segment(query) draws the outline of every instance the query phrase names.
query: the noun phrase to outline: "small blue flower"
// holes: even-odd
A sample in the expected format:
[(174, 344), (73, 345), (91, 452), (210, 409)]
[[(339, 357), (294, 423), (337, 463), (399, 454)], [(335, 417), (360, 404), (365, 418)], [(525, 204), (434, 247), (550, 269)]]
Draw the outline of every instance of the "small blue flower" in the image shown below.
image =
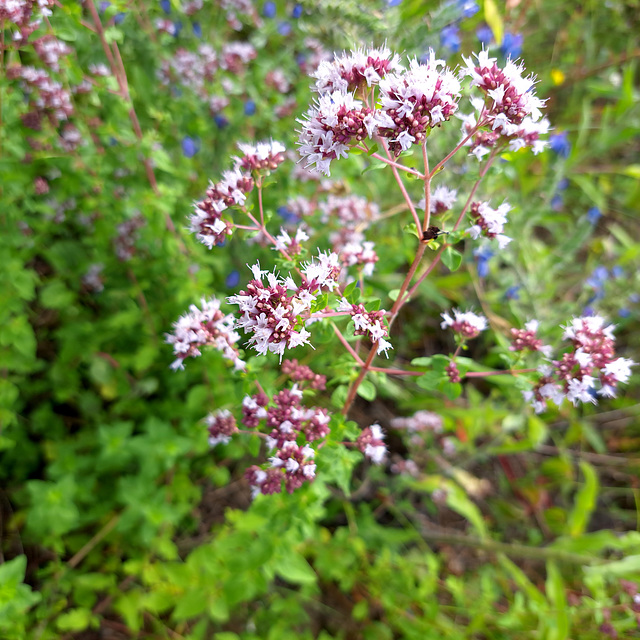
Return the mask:
[(225, 283), (228, 288), (235, 288), (239, 284), (240, 280), (240, 273), (236, 270), (232, 270), (226, 278)]
[(387, 6), (390, 7), (394, 7), (399, 6), (402, 2), (402, 0), (387, 0)]
[(524, 39), (522, 34), (512, 34), (507, 31), (504, 35), (500, 50), (504, 55), (513, 59), (517, 58), (522, 53), (523, 39)]
[(291, 24), (285, 21), (279, 23), (277, 29), (279, 34), (283, 36), (287, 36), (291, 33), (292, 29)]
[(182, 148), (184, 156), (188, 158), (192, 158), (199, 150), (200, 146), (199, 140), (192, 138), (189, 136), (185, 136), (182, 141)]
[(619, 317), (624, 318), (626, 318), (630, 316), (631, 315), (631, 311), (629, 309), (625, 308), (621, 308), (618, 312)]
[(562, 178), (559, 182), (557, 186), (558, 191), (563, 191), (567, 189), (570, 183), (568, 179), (566, 178)]
[(628, 299), (631, 303), (635, 304), (639, 302), (640, 302), (640, 294), (634, 293), (630, 295)]
[(161, 0), (160, 3), (161, 7), (166, 14), (170, 14), (171, 12), (171, 4), (170, 0)]
[(598, 266), (584, 283), (596, 290), (596, 296), (599, 297), (598, 294), (603, 287), (605, 282), (609, 279), (609, 274), (607, 268), (603, 266)]
[(489, 45), (493, 40), (493, 30), (486, 24), (479, 27), (476, 31), (476, 35), (478, 39), (481, 43), (485, 45)]
[(118, 25), (122, 23), (126, 17), (126, 13), (124, 12), (119, 12), (121, 13), (117, 13), (114, 17), (114, 24)]
[(228, 126), (229, 122), (227, 118), (224, 115), (220, 114), (216, 114), (214, 117), (214, 121), (215, 123), (219, 129), (223, 129)]
[(296, 4), (293, 9), (291, 13), (291, 17), (294, 19), (299, 19), (303, 14), (303, 9), (302, 5), (298, 4)]
[(489, 260), (494, 256), (494, 252), (488, 248), (481, 248), (483, 247), (474, 250), (473, 254), (477, 264), (477, 270), (479, 278), (486, 278), (489, 273)]
[(286, 206), (282, 206), (278, 207), (277, 212), (283, 219), (285, 223), (290, 224), (296, 224), (300, 222), (300, 218)]
[(564, 201), (563, 197), (560, 193), (556, 193), (552, 198), (550, 204), (552, 210), (557, 212), (562, 211), (564, 205)]
[(173, 23), (174, 29), (173, 36), (177, 38), (182, 29), (182, 25), (183, 26), (181, 21), (176, 21)]
[(521, 287), (520, 285), (515, 285), (508, 288), (505, 293), (505, 298), (508, 300), (518, 300), (520, 297), (519, 291)]
[(202, 38), (202, 30), (201, 26), (199, 22), (194, 22), (192, 26), (193, 32), (194, 35), (198, 38)]
[(452, 52), (456, 52), (459, 51), (461, 44), (460, 32), (458, 26), (454, 23), (443, 28), (440, 33), (440, 40), (441, 46)]
[(570, 155), (571, 147), (567, 132), (562, 132), (549, 136), (549, 147), (554, 153), (560, 157), (566, 158)]
[(596, 310), (592, 307), (590, 306), (586, 306), (583, 310), (582, 316), (593, 316), (597, 315), (597, 314)]
[(617, 265), (612, 268), (611, 272), (613, 277), (616, 278), (621, 278), (625, 276), (625, 273), (623, 268), (618, 265)]
[(104, 12), (111, 6), (111, 2), (104, 0), (100, 3), (98, 8), (100, 13)]
[(244, 107), (244, 114), (247, 116), (251, 116), (255, 114), (256, 112), (256, 103), (252, 100), (250, 99), (245, 102)]
[(467, 18), (471, 17), (476, 14), (479, 10), (479, 6), (472, 0), (457, 0), (457, 7), (461, 12), (463, 18)]
[(276, 17), (277, 10), (276, 3), (272, 1), (266, 1), (263, 6), (263, 16), (270, 19)]
[(599, 220), (601, 218), (602, 214), (598, 207), (594, 206), (587, 211), (587, 218), (590, 223), (595, 226)]

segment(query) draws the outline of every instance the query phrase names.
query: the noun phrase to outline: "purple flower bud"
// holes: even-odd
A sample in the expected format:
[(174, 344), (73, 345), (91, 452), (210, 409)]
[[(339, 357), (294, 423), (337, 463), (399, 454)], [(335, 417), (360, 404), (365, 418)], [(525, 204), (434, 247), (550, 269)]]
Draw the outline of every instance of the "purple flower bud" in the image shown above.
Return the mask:
[(176, 39), (177, 38), (182, 29), (182, 25), (183, 26), (181, 21), (175, 21), (173, 24), (174, 28), (173, 35)]
[(114, 16), (114, 24), (118, 25), (122, 23), (124, 20), (126, 16), (126, 12), (120, 12)]
[(263, 17), (270, 19), (276, 17), (277, 10), (276, 3), (272, 1), (266, 1), (263, 6)]
[(590, 223), (595, 226), (602, 215), (602, 214), (598, 207), (591, 207), (587, 212), (587, 218)]
[(287, 36), (291, 33), (292, 29), (291, 25), (289, 22), (283, 21), (278, 24), (278, 28), (277, 29), (279, 34), (283, 36)]
[(287, 224), (299, 223), (300, 219), (297, 215), (286, 206), (280, 206), (277, 210), (278, 215), (282, 217)]
[(171, 5), (170, 0), (161, 0), (160, 3), (162, 9), (166, 14), (170, 14), (171, 12)]
[(291, 17), (294, 19), (298, 19), (302, 16), (303, 12), (303, 8), (301, 4), (296, 4), (293, 9), (291, 13)]
[(182, 148), (184, 156), (188, 158), (192, 158), (198, 151), (200, 146), (198, 140), (194, 139), (189, 136), (185, 136), (182, 141)]
[(201, 26), (199, 22), (194, 22), (192, 26), (193, 31), (194, 35), (198, 38), (202, 38), (202, 30)]
[(476, 31), (476, 35), (478, 39), (482, 44), (489, 45), (493, 40), (493, 33), (490, 27), (486, 24), (479, 27)]
[(563, 200), (563, 196), (559, 193), (556, 193), (552, 198), (550, 203), (552, 210), (557, 211), (561, 211), (563, 208), (564, 204)]
[(101, 2), (100, 3), (98, 8), (100, 13), (104, 12), (111, 6), (111, 2), (105, 0)]
[(476, 14), (479, 10), (479, 6), (472, 0), (457, 0), (457, 7), (461, 12), (463, 18), (467, 18), (471, 17)]
[(252, 99), (251, 101), (250, 99), (245, 102), (244, 107), (244, 114), (247, 116), (251, 116), (255, 114), (256, 112), (256, 104)]
[(387, 6), (390, 7), (394, 7), (399, 6), (402, 2), (402, 0), (387, 0)]
[(240, 280), (240, 274), (238, 270), (232, 270), (227, 277), (225, 281), (225, 285), (229, 288), (235, 288), (239, 284)]
[(228, 126), (229, 122), (227, 118), (224, 115), (220, 114), (216, 114), (214, 117), (214, 121), (219, 129), (223, 129)]
[(473, 253), (477, 264), (478, 277), (482, 278), (486, 278), (489, 273), (489, 260), (495, 255), (490, 249), (486, 248), (480, 248), (473, 251)]
[(505, 298), (508, 300), (516, 300), (520, 298), (519, 291), (521, 287), (520, 285), (515, 285), (508, 288), (505, 293)]
[(504, 55), (513, 59), (517, 58), (522, 53), (523, 38), (523, 34), (512, 34), (508, 32), (504, 34), (504, 35), (500, 50)]
[(563, 132), (551, 135), (549, 138), (549, 146), (554, 153), (560, 157), (566, 158), (570, 155), (571, 149), (571, 145), (569, 141), (567, 132)]
[(440, 40), (441, 46), (452, 52), (456, 52), (460, 50), (461, 41), (459, 27), (454, 23), (443, 28), (440, 33)]

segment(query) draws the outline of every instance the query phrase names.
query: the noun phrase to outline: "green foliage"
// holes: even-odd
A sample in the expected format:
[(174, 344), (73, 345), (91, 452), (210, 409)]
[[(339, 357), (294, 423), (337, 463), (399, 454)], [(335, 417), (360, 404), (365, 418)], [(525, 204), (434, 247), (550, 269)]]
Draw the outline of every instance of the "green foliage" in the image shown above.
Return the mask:
[[(237, 25), (218, 5), (187, 15), (180, 0), (171, 0), (170, 15), (157, 3), (113, 2), (103, 13), (105, 52), (86, 3), (59, 3), (30, 39), (52, 34), (74, 48), (51, 76), (67, 89), (89, 79), (90, 91), (72, 93), (74, 112), (69, 118), (83, 142), (66, 150), (51, 111), (34, 130), (27, 126), (33, 91), (9, 72), (21, 64), (45, 68), (32, 48), (15, 45), (16, 27), (0, 19), (4, 40), (0, 78), (0, 564), (0, 637), (52, 639), (121, 630), (133, 636), (228, 640), (268, 638), (544, 639), (603, 638), (602, 624), (634, 638), (636, 614), (624, 581), (640, 582), (637, 388), (598, 407), (564, 407), (540, 417), (522, 405), (522, 392), (530, 387), (527, 356), (509, 351), (509, 329), (535, 316), (551, 342), (560, 340), (561, 325), (589, 305), (615, 320), (620, 353), (638, 361), (638, 152), (637, 2), (508, 4), (485, 0), (477, 14), (462, 19), (457, 3), (313, 2), (302, 0), (300, 19), (291, 18), (295, 4), (277, 1), (277, 19), (236, 12)], [(185, 372), (170, 371), (171, 349), (163, 340), (179, 316), (202, 296), (227, 297), (246, 285), (248, 264), (276, 265), (272, 251), (237, 234), (210, 252), (185, 230), (192, 203), (229, 167), (237, 142), (271, 138), (295, 149), (295, 120), (310, 102), (308, 71), (324, 50), (383, 43), (417, 57), (440, 44), (441, 27), (457, 23), (465, 56), (478, 49), (475, 31), (487, 22), (497, 45), (522, 29), (526, 67), (537, 74), (555, 132), (568, 132), (569, 154), (508, 152), (494, 165), (477, 197), (497, 204), (509, 198), (511, 246), (490, 259), (483, 273), (469, 236), (450, 213), (436, 223), (451, 233), (427, 245), (425, 265), (442, 251), (441, 261), (405, 306), (393, 329), (390, 367), (413, 375), (371, 371), (359, 386), (352, 421), (339, 414), (361, 369), (349, 354), (340, 357), (336, 330), (360, 356), (368, 345), (342, 317), (314, 326), (314, 352), (300, 348), (293, 355), (328, 377), (326, 392), (305, 390), (305, 402), (330, 409), (330, 435), (317, 452), (317, 480), (294, 492), (251, 499), (243, 470), (268, 456), (261, 438), (244, 433), (211, 450), (202, 420), (209, 410), (238, 409), (257, 381), (270, 397), (286, 386), (275, 357), (255, 358), (246, 349), (247, 373), (234, 373), (214, 349), (187, 360)], [(355, 279), (341, 291), (350, 303), (387, 311), (397, 296), (421, 235), (375, 146), (336, 167), (331, 193), (364, 196), (383, 212), (373, 238), (379, 258), (373, 278)], [(314, 201), (315, 242), (325, 250), (341, 227), (318, 212), (322, 187), (294, 179), (292, 162), (267, 179), (264, 208), (269, 229), (277, 234), (280, 208), (300, 194)], [(169, 63), (180, 49), (196, 52), (203, 42), (217, 51), (234, 41), (252, 44), (258, 55), (237, 69), (215, 72), (194, 89)], [(488, 316), (496, 339), (453, 344), (438, 327), (442, 310), (475, 306)], [(392, 456), (388, 466), (372, 466), (354, 444), (363, 427), (380, 421)], [(465, 190), (479, 170), (456, 156), (434, 179)], [(437, 412), (441, 427), (412, 433), (390, 427), (392, 417)], [(459, 140), (456, 126), (432, 132), (428, 148), (437, 158)], [(127, 77), (90, 75), (88, 65), (109, 62), (122, 59)], [(183, 23), (176, 37), (155, 28), (162, 18)], [(296, 263), (282, 259), (277, 268), (286, 274), (311, 257), (303, 253)], [(413, 203), (422, 196), (420, 180), (405, 180)], [(454, 358), (464, 382), (452, 384), (446, 370)], [(313, 310), (321, 313), (331, 302), (327, 292), (317, 297)], [(291, 88), (279, 90), (271, 76), (280, 71)], [(420, 156), (402, 154), (406, 167), (420, 167)], [(598, 284), (588, 277), (600, 266), (608, 276)], [(184, 152), (186, 136), (200, 145), (193, 154)], [(228, 106), (210, 108), (210, 97), (227, 98)], [(603, 216), (596, 222), (587, 212), (595, 205)]]

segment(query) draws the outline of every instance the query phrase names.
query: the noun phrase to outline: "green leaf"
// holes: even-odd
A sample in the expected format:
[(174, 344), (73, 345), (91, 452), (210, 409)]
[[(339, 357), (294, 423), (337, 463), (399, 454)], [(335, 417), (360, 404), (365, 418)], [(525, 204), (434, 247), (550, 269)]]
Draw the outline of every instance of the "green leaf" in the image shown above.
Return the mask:
[(630, 555), (621, 560), (612, 562), (606, 564), (586, 567), (584, 567), (584, 571), (590, 575), (602, 575), (611, 577), (624, 578), (629, 577), (640, 578), (640, 555)]
[(462, 489), (456, 485), (451, 485), (447, 490), (447, 506), (464, 517), (473, 525), (477, 532), (482, 538), (486, 538), (488, 534), (484, 520), (480, 511), (476, 504), (474, 504)]
[(375, 385), (371, 382), (367, 380), (363, 380), (357, 390), (357, 394), (366, 400), (371, 402), (375, 399), (377, 395), (377, 391)]
[(589, 521), (591, 515), (596, 506), (599, 484), (597, 475), (593, 467), (588, 462), (580, 461), (580, 468), (584, 477), (585, 481), (584, 485), (577, 492), (575, 504), (568, 521), (569, 533), (572, 537), (576, 537), (584, 533)]
[(403, 229), (403, 233), (416, 236), (417, 238), (421, 238), (423, 236), (418, 231), (416, 224), (412, 222), (405, 225), (404, 225)]
[(316, 574), (306, 560), (292, 549), (289, 549), (285, 554), (276, 559), (274, 569), (278, 575), (288, 582), (296, 584), (314, 584), (317, 579)]
[(90, 609), (76, 608), (64, 613), (60, 615), (56, 621), (56, 625), (59, 631), (68, 632), (73, 632), (82, 631), (88, 628), (91, 622), (94, 617)]
[(549, 640), (566, 640), (569, 635), (570, 626), (568, 612), (565, 586), (561, 573), (554, 562), (550, 561), (547, 564), (546, 593), (552, 607), (555, 617), (546, 619), (547, 625), (549, 629), (549, 634), (545, 637)]
[(442, 255), (442, 262), (452, 271), (457, 271), (462, 263), (462, 254), (451, 246), (447, 246)]
[(331, 398), (331, 402), (335, 407), (342, 408), (347, 398), (348, 392), (348, 385), (339, 385), (333, 392)]

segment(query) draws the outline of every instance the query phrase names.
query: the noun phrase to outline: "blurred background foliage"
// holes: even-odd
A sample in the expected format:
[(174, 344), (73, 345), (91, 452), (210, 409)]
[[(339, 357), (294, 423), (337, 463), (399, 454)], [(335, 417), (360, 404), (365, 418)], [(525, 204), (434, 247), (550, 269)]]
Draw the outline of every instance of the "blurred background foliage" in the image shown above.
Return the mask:
[[(191, 205), (231, 162), (236, 142), (274, 138), (294, 150), (296, 123), (311, 99), (308, 74), (324, 54), (374, 43), (417, 57), (432, 47), (453, 65), (482, 46), (522, 59), (539, 80), (538, 95), (547, 96), (552, 148), (540, 156), (514, 153), (491, 172), (483, 195), (513, 204), (510, 250), (482, 256), (463, 246), (463, 269), (438, 271), (404, 310), (392, 336), (396, 353), (408, 360), (450, 351), (438, 328), (440, 312), (452, 305), (478, 305), (490, 319), (496, 340), (477, 340), (467, 365), (501, 368), (507, 351), (506, 328), (536, 316), (548, 334), (559, 340), (561, 324), (591, 308), (616, 322), (619, 353), (639, 361), (640, 277), (640, 117), (638, 75), (640, 8), (638, 0), (578, 1), (393, 1), (212, 2), (190, 13), (189, 2), (115, 1), (97, 4), (103, 40), (87, 4), (60, 2), (32, 37), (52, 33), (71, 48), (52, 76), (73, 95), (72, 133), (45, 113), (34, 129), (29, 93), (10, 70), (26, 65), (43, 66), (30, 46), (19, 47), (9, 22), (3, 28), (0, 153), (0, 638), (174, 638), (230, 640), (262, 638), (477, 639), (638, 637), (640, 561), (639, 415), (637, 385), (596, 407), (564, 407), (539, 417), (524, 409), (518, 381), (499, 376), (465, 386), (462, 396), (448, 397), (422, 380), (405, 384), (374, 373), (347, 423), (335, 418), (332, 435), (334, 445), (377, 419), (386, 429), (391, 418), (426, 409), (441, 415), (444, 432), (417, 443), (390, 431), (391, 463), (410, 458), (420, 467), (417, 476), (367, 466), (360, 455), (332, 445), (319, 461), (319, 480), (294, 494), (262, 497), (252, 503), (242, 471), (259, 450), (259, 439), (236, 440), (211, 452), (201, 419), (217, 406), (239, 406), (250, 382), (231, 375), (219, 353), (206, 353), (175, 374), (164, 336), (178, 316), (203, 295), (229, 296), (245, 283), (247, 261), (272, 261), (271, 251), (237, 238), (209, 252), (185, 230)], [(381, 268), (364, 293), (373, 300), (399, 285), (416, 241), (396, 216), (376, 236)], [(369, 160), (357, 155), (336, 169), (334, 192), (362, 194), (386, 212), (402, 201), (386, 172), (363, 172)], [(250, 43), (256, 56), (194, 81), (191, 64), (176, 65), (179, 54), (209, 44), (222, 59), (226, 46)], [(282, 222), (277, 212), (294, 196), (316, 194), (316, 185), (297, 181), (292, 161), (274, 176), (265, 201), (275, 231)], [(340, 405), (346, 362), (321, 347), (299, 357), (330, 378), (325, 406)], [(274, 359), (248, 361), (268, 392), (280, 388)], [(120, 55), (127, 78), (90, 74), (89, 65), (108, 64), (103, 42), (112, 56)], [(446, 179), (455, 187), (478, 169), (458, 158)], [(436, 156), (458, 137), (453, 128), (433, 137)]]

